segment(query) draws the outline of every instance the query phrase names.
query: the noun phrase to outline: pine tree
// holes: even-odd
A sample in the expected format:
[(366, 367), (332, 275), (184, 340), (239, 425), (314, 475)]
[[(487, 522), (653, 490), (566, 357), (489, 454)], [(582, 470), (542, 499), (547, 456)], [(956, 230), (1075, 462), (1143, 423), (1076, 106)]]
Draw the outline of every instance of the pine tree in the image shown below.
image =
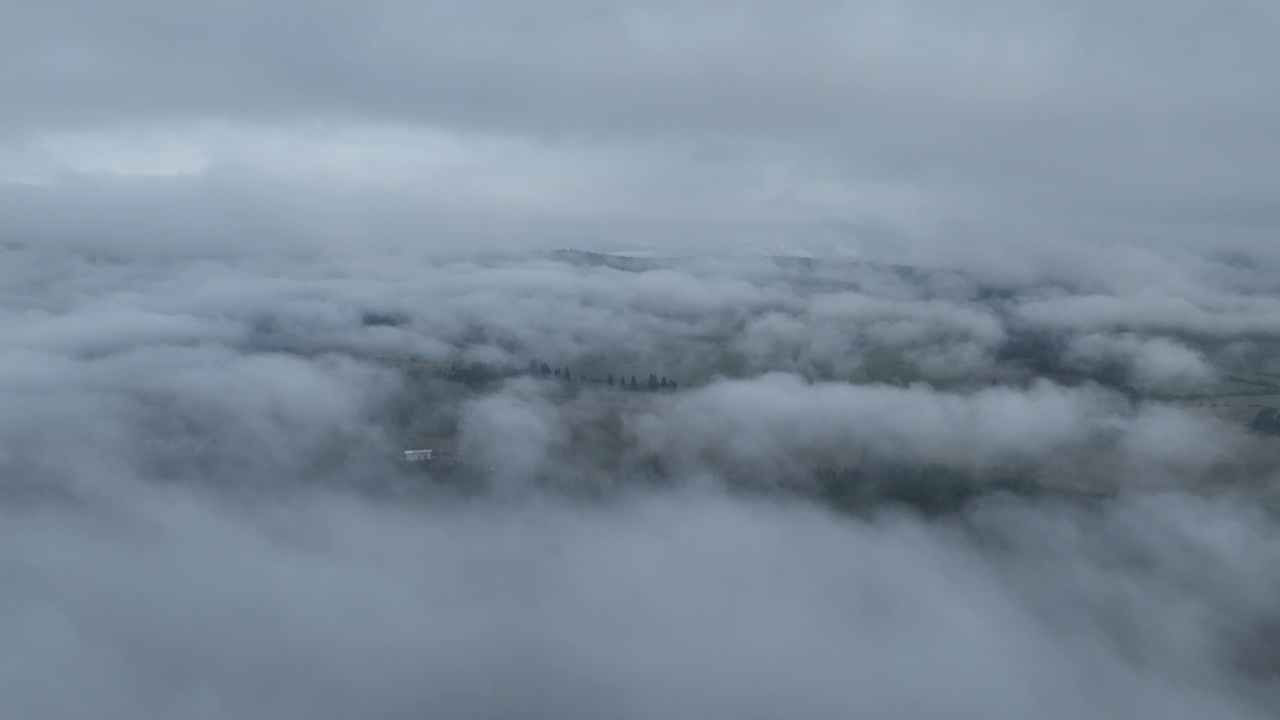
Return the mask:
[(606, 381), (609, 386), (613, 386), (614, 384), (614, 379), (612, 374), (608, 374), (607, 377)]
[(651, 373), (648, 379), (647, 385), (647, 389), (651, 392), (659, 389), (659, 382), (657, 378), (656, 374)]
[(551, 370), (549, 366), (548, 366), (546, 362), (542, 362), (540, 366), (540, 371), (543, 376), (547, 376), (551, 375)]
[(554, 370), (554, 377), (559, 378), (561, 378), (561, 370), (558, 368)]
[(669, 387), (667, 379), (662, 375), (660, 382), (660, 389), (666, 389)]
[(630, 390), (638, 390), (638, 385), (637, 380), (635, 375), (633, 374), (630, 380)]
[(533, 375), (537, 375), (539, 372), (539, 366), (537, 360), (529, 360), (529, 374)]
[(570, 370), (566, 365), (563, 372), (563, 376), (566, 381), (572, 381), (572, 376)]

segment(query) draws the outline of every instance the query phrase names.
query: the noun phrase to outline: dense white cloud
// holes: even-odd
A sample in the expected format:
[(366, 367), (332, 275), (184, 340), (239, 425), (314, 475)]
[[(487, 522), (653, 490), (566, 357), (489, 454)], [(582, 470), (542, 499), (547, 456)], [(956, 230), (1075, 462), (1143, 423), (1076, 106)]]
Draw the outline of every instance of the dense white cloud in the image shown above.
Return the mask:
[(1109, 362), (1120, 362), (1126, 369), (1132, 382), (1139, 387), (1150, 390), (1173, 392), (1203, 389), (1215, 380), (1218, 374), (1202, 353), (1168, 338), (1145, 338), (1131, 334), (1113, 335), (1094, 333), (1074, 338), (1068, 347), (1066, 361), (1087, 368)]
[(1273, 522), (1245, 506), (1180, 498), (1126, 502), (1097, 515), (1039, 512), (1018, 506), (995, 508), (971, 527), (931, 526), (904, 517), (852, 523), (806, 507), (680, 493), (628, 498), (600, 508), (552, 502), (407, 510), (332, 498), (234, 512), (185, 495), (135, 494), (111, 523), (89, 513), (6, 515), (0, 538), (21, 552), (0, 562), (6, 574), (0, 635), (25, 658), (0, 676), (1, 708), (18, 717), (346, 717), (354, 711), (404, 718), (440, 711), (455, 717), (592, 717), (601, 712), (636, 718), (710, 715), (828, 717), (852, 714), (1079, 717), (1264, 718), (1275, 700), (1273, 654), (1264, 638), (1274, 625), (1275, 573), (1279, 540)]
[(1277, 312), (1280, 308), (1280, 301), (1273, 295), (1268, 296), (1228, 295), (1206, 298), (1200, 303), (1196, 299), (1152, 289), (1129, 295), (1094, 295), (1058, 296), (1029, 300), (1017, 308), (1018, 313), (1028, 321), (1054, 329), (1128, 329), (1178, 331), (1183, 330), (1206, 335), (1230, 336), (1252, 333), (1274, 333), (1277, 329)]

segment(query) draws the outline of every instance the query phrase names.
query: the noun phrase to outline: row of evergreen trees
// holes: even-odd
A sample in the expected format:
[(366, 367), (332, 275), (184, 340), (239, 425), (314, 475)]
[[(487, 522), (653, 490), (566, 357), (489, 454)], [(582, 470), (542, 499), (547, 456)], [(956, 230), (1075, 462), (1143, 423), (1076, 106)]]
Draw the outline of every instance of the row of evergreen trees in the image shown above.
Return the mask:
[(552, 368), (545, 362), (531, 360), (527, 369), (530, 375), (549, 378), (553, 377), (566, 382), (573, 382), (577, 379), (605, 384), (610, 387), (615, 387), (632, 391), (649, 391), (674, 390), (678, 388), (675, 380), (669, 380), (664, 376), (659, 377), (656, 373), (650, 373), (646, 383), (639, 382), (636, 375), (632, 374), (628, 380), (626, 375), (619, 375), (616, 380), (614, 374), (609, 374), (605, 377), (595, 379), (575, 377), (567, 366), (563, 368)]

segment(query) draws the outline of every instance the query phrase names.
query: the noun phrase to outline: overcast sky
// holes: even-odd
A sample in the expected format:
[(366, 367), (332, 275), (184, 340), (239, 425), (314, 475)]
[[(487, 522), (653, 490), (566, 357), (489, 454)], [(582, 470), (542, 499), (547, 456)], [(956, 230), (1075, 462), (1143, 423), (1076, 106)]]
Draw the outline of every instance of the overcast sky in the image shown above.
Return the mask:
[(963, 263), (975, 253), (992, 259), (1099, 243), (1267, 253), (1280, 226), (1280, 5), (1266, 0), (1014, 0), (746, 1), (584, 0), (496, 1), (321, 0), (314, 3), (2, 0), (0, 9), (0, 228), (8, 240), (165, 250), (292, 246), (409, 246), (428, 250), (651, 247), (664, 250), (834, 252), (921, 262)]

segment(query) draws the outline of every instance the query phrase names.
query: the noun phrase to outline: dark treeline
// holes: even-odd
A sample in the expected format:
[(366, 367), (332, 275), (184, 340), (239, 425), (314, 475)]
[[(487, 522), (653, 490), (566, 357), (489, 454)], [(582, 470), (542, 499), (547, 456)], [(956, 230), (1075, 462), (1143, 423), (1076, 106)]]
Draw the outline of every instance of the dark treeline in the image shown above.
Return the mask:
[(553, 368), (545, 362), (531, 360), (528, 365), (527, 374), (538, 377), (553, 378), (566, 382), (586, 382), (606, 385), (614, 388), (631, 391), (650, 391), (675, 390), (678, 386), (677, 382), (650, 372), (646, 380), (641, 380), (634, 374), (629, 375), (623, 374), (616, 375), (609, 373), (603, 377), (593, 378), (574, 375), (568, 366)]
[(470, 363), (453, 363), (443, 375), (445, 379), (465, 385), (472, 388), (478, 388), (511, 375), (511, 373), (505, 373), (487, 364), (478, 362)]
[(818, 497), (823, 502), (841, 510), (857, 512), (893, 504), (929, 516), (939, 516), (956, 512), (977, 499), (999, 493), (1023, 496), (1044, 495), (1045, 489), (1031, 479), (1008, 475), (996, 477), (981, 477), (962, 469), (938, 465), (876, 465), (819, 469), (814, 472)]
[[(568, 367), (552, 367), (545, 362), (531, 360), (523, 372), (505, 369), (481, 362), (454, 362), (445, 369), (424, 371), (428, 374), (475, 389), (479, 389), (498, 381), (523, 374), (534, 377), (553, 378), (566, 383), (591, 383), (629, 391), (653, 391), (674, 390), (678, 388), (678, 382), (656, 373), (649, 373), (647, 377), (623, 374), (615, 375), (611, 373), (601, 377), (589, 377), (575, 373)], [(423, 371), (410, 369), (408, 373), (412, 376), (420, 376)]]

